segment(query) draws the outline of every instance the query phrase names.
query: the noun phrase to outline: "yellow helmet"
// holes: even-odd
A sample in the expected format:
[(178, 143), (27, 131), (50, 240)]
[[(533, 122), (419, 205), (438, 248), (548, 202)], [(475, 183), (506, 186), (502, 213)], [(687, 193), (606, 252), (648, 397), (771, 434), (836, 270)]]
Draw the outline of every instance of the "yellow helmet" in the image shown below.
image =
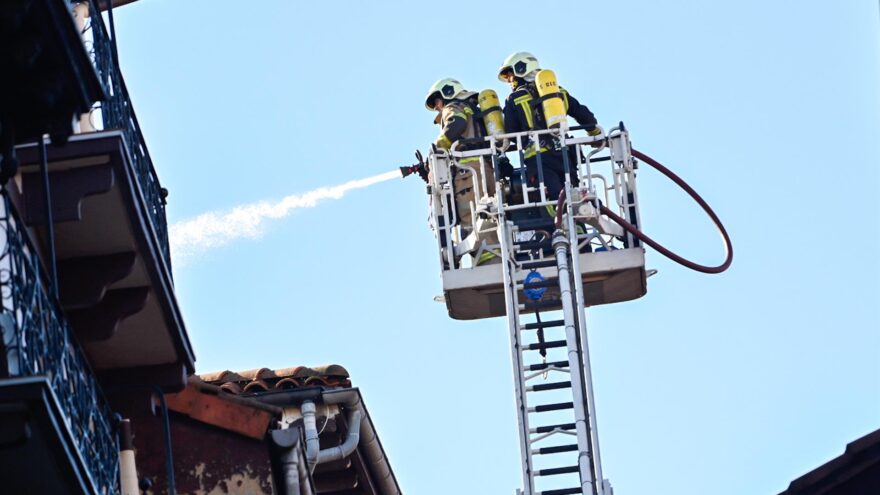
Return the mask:
[(435, 99), (439, 97), (446, 101), (456, 98), (462, 98), (474, 93), (466, 91), (463, 86), (458, 80), (450, 78), (444, 78), (434, 83), (429, 90), (425, 102), (426, 109), (433, 111), (434, 109), (432, 104)]
[(535, 56), (528, 52), (516, 52), (507, 57), (499, 69), (498, 77), (502, 82), (506, 82), (504, 74), (510, 71), (517, 77), (523, 78), (532, 73), (540, 69), (538, 60)]

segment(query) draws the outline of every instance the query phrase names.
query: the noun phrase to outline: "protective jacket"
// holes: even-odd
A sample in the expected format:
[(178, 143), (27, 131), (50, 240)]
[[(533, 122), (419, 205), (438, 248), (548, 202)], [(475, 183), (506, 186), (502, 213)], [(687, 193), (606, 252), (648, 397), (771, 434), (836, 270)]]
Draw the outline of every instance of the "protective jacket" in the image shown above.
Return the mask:
[(476, 120), (473, 116), (477, 113), (476, 105), (466, 100), (450, 100), (443, 108), (440, 113), (440, 121), (438, 122), (441, 127), (441, 132), (434, 144), (444, 149), (449, 149), (452, 143), (460, 139), (468, 139), (478, 137), (482, 137), (484, 134), (481, 123)]
[[(535, 83), (522, 81), (506, 99), (503, 111), (505, 132), (511, 133), (546, 129), (546, 123), (541, 104), (532, 105), (539, 97)], [(564, 89), (560, 88), (567, 114), (573, 118), (588, 131), (596, 129), (597, 121), (594, 115), (587, 106), (582, 104)], [(524, 150), (525, 158), (532, 158), (536, 152), (534, 143), (528, 143), (528, 147)], [(549, 142), (546, 137), (542, 137), (542, 153)]]

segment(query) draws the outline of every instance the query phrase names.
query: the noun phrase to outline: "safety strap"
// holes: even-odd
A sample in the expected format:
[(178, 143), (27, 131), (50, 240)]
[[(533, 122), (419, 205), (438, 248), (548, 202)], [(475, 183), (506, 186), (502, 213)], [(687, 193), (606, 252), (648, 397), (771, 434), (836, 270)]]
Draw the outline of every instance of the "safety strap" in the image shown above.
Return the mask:
[(470, 100), (464, 100), (463, 102), (472, 119), (473, 130), (475, 134), (474, 138), (480, 138), (485, 137), (487, 133), (482, 122), (482, 113), (479, 109), (478, 104)]
[(566, 100), (565, 94), (562, 92), (557, 92), (551, 93), (533, 99), (528, 102), (533, 108), (536, 107), (543, 102), (551, 98), (555, 98), (557, 97)]
[(502, 108), (501, 107), (496, 105), (487, 109), (476, 112), (474, 115), (475, 118), (481, 118), (490, 113), (497, 111), (501, 112)]

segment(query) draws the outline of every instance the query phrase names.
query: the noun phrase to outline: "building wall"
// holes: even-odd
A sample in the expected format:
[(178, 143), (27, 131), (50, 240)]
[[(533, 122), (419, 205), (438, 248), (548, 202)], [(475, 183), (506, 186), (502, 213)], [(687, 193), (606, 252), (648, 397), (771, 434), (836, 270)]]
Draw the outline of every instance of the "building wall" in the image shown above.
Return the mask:
[[(268, 444), (193, 420), (186, 416), (171, 412), (173, 456), (177, 494), (185, 495), (274, 495)], [(161, 421), (153, 416), (132, 421), (139, 478), (147, 477), (153, 481), (153, 486), (145, 495), (167, 494), (164, 439)]]

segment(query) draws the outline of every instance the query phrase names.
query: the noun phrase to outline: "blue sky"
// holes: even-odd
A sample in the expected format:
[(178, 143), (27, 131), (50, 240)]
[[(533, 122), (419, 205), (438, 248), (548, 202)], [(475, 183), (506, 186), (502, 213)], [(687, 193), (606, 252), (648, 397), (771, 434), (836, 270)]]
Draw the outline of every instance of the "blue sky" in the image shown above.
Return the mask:
[[(880, 126), (878, 4), (874, 0), (758, 2), (637, 1), (560, 3), (556, 13), (533, 2), (259, 2), (142, 0), (116, 11), (121, 64), (159, 176), (169, 191), (170, 222), (259, 200), (271, 200), (382, 173), (409, 162), (416, 147), (425, 150), (437, 131), (421, 102), (433, 81), (452, 75), (472, 89), (508, 90), (494, 78), (500, 62), (512, 51), (531, 50), (608, 128), (622, 119), (631, 131), (634, 146), (673, 168), (708, 200), (732, 233), (736, 255), (732, 270), (717, 277), (690, 272), (649, 250), (648, 266), (659, 270), (641, 300), (591, 309), (588, 318), (604, 470), (618, 494), (707, 494), (779, 493), (792, 480), (841, 453), (846, 443), (880, 427), (880, 204), (877, 199)], [(237, 241), (203, 254), (176, 269), (176, 286), (201, 371), (334, 363), (345, 365), (362, 391), (398, 479), (407, 494), (512, 493), (520, 483), (512, 378), (505, 321), (454, 322), (433, 298), (441, 288), (422, 183), (394, 179), (269, 223), (262, 238)], [(654, 237), (705, 264), (722, 260), (721, 242), (695, 204), (658, 174), (645, 169), (638, 178), (644, 229)]]

